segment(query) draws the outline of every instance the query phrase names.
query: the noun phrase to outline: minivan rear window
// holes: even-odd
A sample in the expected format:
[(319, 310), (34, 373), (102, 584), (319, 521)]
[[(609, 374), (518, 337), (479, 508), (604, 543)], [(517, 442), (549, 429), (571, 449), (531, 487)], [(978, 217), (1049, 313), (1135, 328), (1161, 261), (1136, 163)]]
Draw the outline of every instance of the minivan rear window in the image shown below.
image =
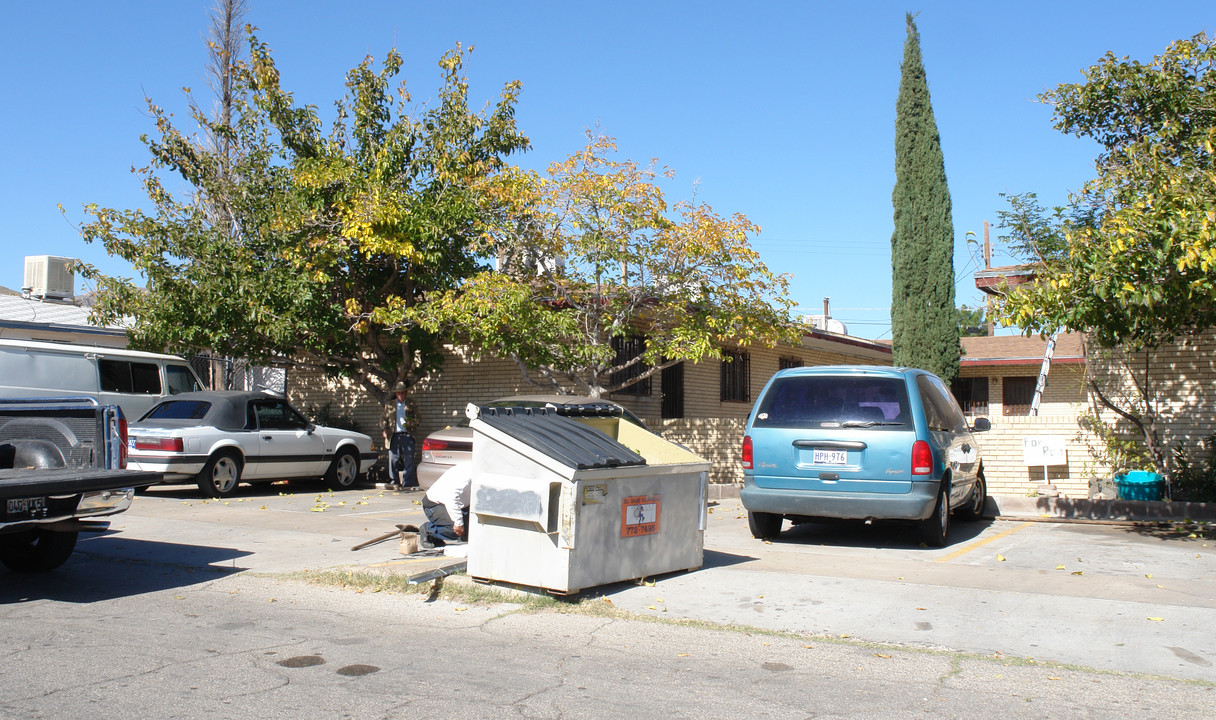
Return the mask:
[(907, 388), (902, 378), (867, 376), (802, 376), (794, 375), (776, 379), (765, 393), (757, 410), (753, 425), (761, 427), (811, 427), (834, 426), (851, 421), (862, 423), (905, 424), (911, 421)]
[(166, 420), (199, 419), (203, 418), (211, 406), (210, 402), (194, 400), (180, 400), (160, 403), (143, 416), (140, 420)]

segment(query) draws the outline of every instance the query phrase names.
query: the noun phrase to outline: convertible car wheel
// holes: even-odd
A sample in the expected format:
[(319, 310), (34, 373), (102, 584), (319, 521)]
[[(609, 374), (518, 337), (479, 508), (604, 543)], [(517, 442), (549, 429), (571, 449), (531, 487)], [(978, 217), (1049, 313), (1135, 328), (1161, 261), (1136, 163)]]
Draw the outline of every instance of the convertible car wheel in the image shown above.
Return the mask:
[(234, 495), (238, 486), (242, 469), (240, 459), (236, 453), (231, 451), (221, 451), (212, 455), (200, 474), (197, 481), (200, 490), (206, 497), (221, 498), (230, 497)]

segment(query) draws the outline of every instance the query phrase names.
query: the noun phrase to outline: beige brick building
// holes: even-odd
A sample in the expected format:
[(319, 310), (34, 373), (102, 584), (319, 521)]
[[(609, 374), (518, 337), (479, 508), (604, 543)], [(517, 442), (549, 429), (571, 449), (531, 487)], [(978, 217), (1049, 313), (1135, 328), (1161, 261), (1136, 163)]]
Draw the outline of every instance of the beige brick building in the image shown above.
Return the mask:
[[(1029, 411), (1047, 343), (1038, 337), (1004, 336), (965, 338), (959, 376), (951, 387), (970, 418), (989, 417), (993, 429), (979, 436), (991, 495), (1033, 496), (1047, 482), (1068, 498), (1087, 498), (1091, 476), (1108, 476), (1115, 468), (1105, 461), (1101, 442), (1078, 422), (1083, 415), (1099, 410), (1087, 388), (1085, 350), (1080, 334), (1060, 335), (1036, 416)], [(720, 489), (740, 485), (743, 478), (738, 456), (746, 418), (764, 383), (780, 368), (792, 365), (862, 364), (891, 365), (890, 345), (815, 330), (797, 347), (743, 349), (737, 364), (716, 360), (683, 364), (679, 370), (657, 375), (637, 394), (618, 393), (608, 397), (630, 408), (664, 437), (685, 444), (714, 463), (710, 479)], [(1162, 348), (1147, 359), (1147, 376), (1156, 396), (1166, 447), (1178, 445), (1193, 453), (1199, 442), (1216, 432), (1216, 331)], [(462, 419), (467, 403), (483, 403), (507, 395), (536, 393), (513, 362), (505, 360), (471, 360), (462, 348), (448, 347), (444, 369), (419, 383), (412, 394), (419, 416), (417, 438)], [(361, 387), (294, 369), (286, 382), (289, 398), (302, 409), (326, 404), (350, 416), (380, 444), (381, 410)], [(1144, 382), (1145, 354), (1126, 359), (1117, 354), (1109, 358), (1091, 357), (1088, 365), (1113, 397), (1125, 397), (1134, 388), (1128, 367), (1138, 370), (1137, 382)], [(1027, 440), (1053, 437), (1064, 444), (1067, 464), (1045, 467), (1026, 464), (1024, 448)], [(1097, 414), (1129, 438), (1138, 437), (1133, 428), (1106, 409)]]
[[(742, 484), (742, 470), (738, 456), (746, 418), (763, 384), (781, 367), (803, 365), (852, 364), (890, 365), (891, 352), (888, 345), (817, 330), (808, 333), (800, 346), (738, 349), (733, 362), (715, 360), (683, 364), (658, 374), (634, 393), (615, 393), (608, 397), (632, 410), (665, 438), (683, 443), (712, 462), (711, 483)], [(410, 393), (420, 419), (415, 435), (420, 440), (431, 432), (462, 420), (468, 403), (483, 403), (505, 396), (541, 392), (527, 383), (517, 365), (508, 360), (494, 359), (472, 360), (467, 350), (448, 346), (442, 371), (423, 379)], [(351, 415), (362, 430), (380, 442), (381, 409), (362, 388), (341, 379), (332, 379), (315, 372), (292, 370), (287, 385), (288, 398), (300, 408), (319, 407), (327, 403)]]

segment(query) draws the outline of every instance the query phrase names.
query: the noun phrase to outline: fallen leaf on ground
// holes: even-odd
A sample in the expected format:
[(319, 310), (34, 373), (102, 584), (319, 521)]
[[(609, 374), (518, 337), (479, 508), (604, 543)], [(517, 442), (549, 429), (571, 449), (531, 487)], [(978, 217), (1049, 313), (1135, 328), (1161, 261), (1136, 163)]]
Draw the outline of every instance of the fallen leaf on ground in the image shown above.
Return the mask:
[(1149, 616), (1151, 617), (1147, 617), (1147, 620), (1155, 622), (1163, 622), (1165, 618), (1161, 617), (1153, 617)]
[(996, 554), (996, 559), (1001, 562), (1007, 561), (1006, 560), (1006, 558), (1002, 555), (998, 554), (997, 556)]
[(1061, 564), (1062, 565), (1057, 565), (1056, 568), (1058, 570), (1065, 570), (1066, 568), (1065, 566)]

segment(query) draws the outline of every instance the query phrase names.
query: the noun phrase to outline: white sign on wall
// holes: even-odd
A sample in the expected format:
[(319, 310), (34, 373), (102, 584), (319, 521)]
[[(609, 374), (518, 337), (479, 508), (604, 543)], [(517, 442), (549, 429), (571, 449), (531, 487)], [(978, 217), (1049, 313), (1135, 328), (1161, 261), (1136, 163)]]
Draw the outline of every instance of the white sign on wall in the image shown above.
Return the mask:
[(1023, 437), (1024, 465), (1037, 467), (1044, 466), (1067, 465), (1067, 460), (1065, 442), (1065, 438), (1048, 436)]

